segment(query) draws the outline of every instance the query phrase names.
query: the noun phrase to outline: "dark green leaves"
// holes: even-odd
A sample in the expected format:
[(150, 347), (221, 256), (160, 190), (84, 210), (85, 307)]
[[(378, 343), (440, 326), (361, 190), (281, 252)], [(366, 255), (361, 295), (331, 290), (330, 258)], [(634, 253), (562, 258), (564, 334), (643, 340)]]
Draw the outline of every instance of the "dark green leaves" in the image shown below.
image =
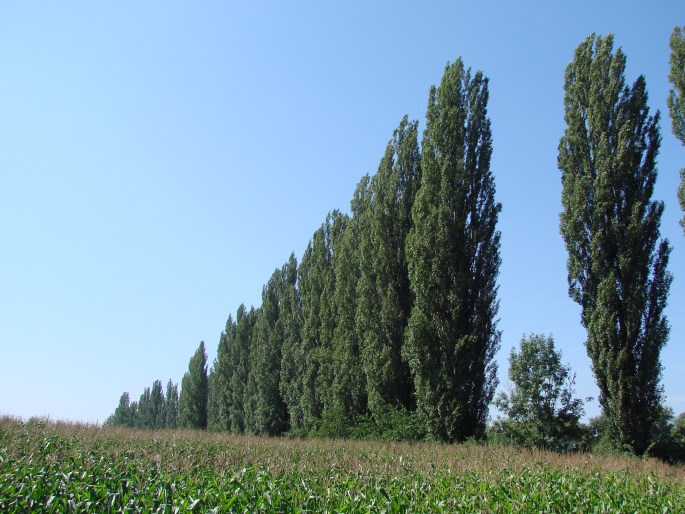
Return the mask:
[(580, 432), (578, 422), (583, 413), (582, 401), (573, 397), (574, 378), (569, 367), (561, 363), (561, 352), (556, 352), (553, 338), (532, 334), (521, 339), (519, 350), (512, 349), (509, 360), (509, 378), (514, 386), (509, 394), (501, 393), (495, 403), (499, 409), (507, 415), (508, 419), (498, 421), (494, 430), (503, 432), (506, 438), (518, 445), (551, 449), (559, 451), (568, 451), (574, 441), (578, 441)]
[(601, 394), (600, 401), (607, 415), (615, 444), (641, 454), (646, 450), (661, 402), (659, 354), (668, 337), (668, 326), (663, 313), (671, 278), (666, 269), (670, 249), (667, 241), (658, 242), (663, 203), (650, 201), (657, 175), (656, 160), (660, 142), (659, 115), (649, 116), (645, 79), (640, 76), (630, 88), (624, 81), (625, 57), (620, 50), (613, 52), (613, 36), (603, 38), (592, 35), (580, 45), (566, 71), (564, 116), (567, 126), (559, 145), (558, 165), (562, 173), (562, 197), (561, 230), (568, 252), (568, 279), (570, 296), (582, 306), (581, 321), (588, 331), (587, 347)]
[(412, 209), (412, 226), (407, 241), (407, 256), (411, 289), (415, 299), (403, 352), (410, 365), (414, 380), (418, 408), (423, 414), (433, 437), (451, 441), (479, 435), (484, 431), (488, 405), (492, 398), (497, 381), (494, 355), (499, 346), (500, 334), (497, 330), (495, 318), (498, 308), (496, 279), (499, 271), (500, 233), (495, 229), (501, 205), (495, 202), (494, 180), (489, 166), (492, 151), (490, 121), (487, 116), (488, 80), (479, 72), (474, 75), (458, 60), (446, 68), (440, 87), (430, 89), (426, 129), (423, 137), (421, 186)]
[(208, 390), (207, 361), (207, 356), (205, 350), (204, 342), (201, 342), (197, 350), (190, 360), (188, 372), (183, 376), (181, 391), (179, 401), (179, 426), (182, 428), (203, 429), (207, 429), (207, 412)]
[[(671, 54), (670, 59), (670, 70), (669, 79), (673, 86), (669, 93), (668, 100), (668, 105), (672, 123), (672, 129), (675, 136), (685, 145), (685, 28), (676, 27), (673, 32), (670, 39)], [(685, 168), (680, 170), (681, 184), (678, 190), (678, 197), (681, 209), (685, 211)], [(679, 221), (685, 232), (685, 216)]]

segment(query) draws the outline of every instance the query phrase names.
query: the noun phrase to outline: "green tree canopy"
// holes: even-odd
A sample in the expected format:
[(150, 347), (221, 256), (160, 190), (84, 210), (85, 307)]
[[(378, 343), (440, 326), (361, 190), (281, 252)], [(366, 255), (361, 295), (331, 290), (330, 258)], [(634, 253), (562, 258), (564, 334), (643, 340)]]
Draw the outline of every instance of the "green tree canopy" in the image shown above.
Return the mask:
[(119, 404), (112, 415), (111, 415), (104, 421), (103, 426), (110, 427), (131, 427), (135, 426), (135, 413), (131, 406), (129, 392), (124, 392), (120, 398)]
[(575, 378), (571, 373), (570, 366), (561, 364), (561, 351), (556, 352), (553, 338), (532, 334), (521, 339), (519, 350), (512, 349), (509, 358), (509, 378), (513, 386), (509, 394), (501, 393), (494, 404), (510, 418), (498, 424), (507, 437), (517, 444), (525, 446), (547, 448), (557, 450), (567, 450), (572, 442), (579, 439), (579, 420), (584, 413), (582, 400), (573, 397)]
[(292, 425), (296, 430), (307, 433), (316, 429), (325, 406), (332, 405), (332, 388), (334, 377), (334, 366), (332, 360), (332, 348), (335, 323), (333, 298), (335, 287), (335, 277), (333, 265), (334, 250), (344, 230), (348, 217), (336, 210), (328, 215), (325, 222), (314, 234), (304, 254), (298, 270), (298, 279), (302, 316), (301, 343), (298, 353), (303, 360), (301, 367), (301, 396), (299, 402), (302, 426)]
[(178, 405), (179, 401), (178, 392), (178, 386), (170, 378), (167, 383), (164, 407), (164, 427), (170, 429), (175, 429), (178, 425)]
[[(669, 79), (673, 86), (669, 93), (668, 100), (668, 105), (672, 123), (672, 129), (675, 136), (685, 145), (685, 27), (676, 27), (673, 32), (670, 39), (671, 54), (670, 59), (670, 70)], [(682, 210), (685, 211), (685, 167), (680, 172), (681, 182), (678, 192), (679, 202)], [(679, 222), (685, 232), (685, 215)]]
[(423, 139), (421, 165), (421, 185), (412, 209), (412, 226), (407, 241), (407, 257), (411, 290), (415, 299), (408, 325), (404, 353), (413, 374), (418, 408), (424, 417), (431, 436), (442, 440), (462, 441), (469, 437), (482, 435), (497, 382), (494, 356), (500, 344), (500, 332), (496, 329), (498, 305), (496, 281), (500, 263), (500, 233), (495, 229), (501, 205), (495, 201), (495, 184), (490, 168), (492, 149), (490, 121), (487, 115), (488, 80), (480, 71), (472, 75), (460, 59), (446, 67), (440, 86), (431, 88), (428, 103), (427, 119)]
[(400, 407), (408, 409), (413, 407), (413, 387), (408, 364), (402, 355), (404, 336), (412, 306), (408, 268), (405, 252), (406, 240), (412, 224), (411, 211), (421, 178), (420, 155), (418, 144), (418, 122), (410, 122), (405, 115), (395, 131), (369, 187), (365, 210), (359, 218), (358, 259), (361, 273), (358, 292), (357, 322), (362, 343), (362, 361), (367, 380), (369, 408), (374, 413), (385, 415), (386, 409)]
[(179, 426), (182, 428), (203, 429), (207, 429), (207, 410), (208, 388), (207, 363), (207, 356), (205, 350), (204, 342), (202, 341), (194, 355), (190, 358), (188, 371), (183, 377), (179, 402)]
[(573, 60), (566, 69), (564, 115), (567, 126), (559, 144), (558, 164), (562, 180), (561, 232), (568, 252), (567, 268), (570, 297), (581, 305), (581, 321), (588, 334), (586, 345), (600, 391), (600, 402), (606, 415), (612, 439), (617, 446), (642, 454), (647, 449), (662, 401), (660, 352), (668, 338), (669, 326), (663, 313), (672, 279), (667, 270), (670, 248), (667, 240), (660, 240), (659, 227), (664, 203), (651, 200), (657, 175), (656, 158), (660, 144), (659, 115), (649, 116), (645, 78), (640, 76), (630, 88), (625, 83), (624, 74), (626, 58), (620, 50), (613, 52), (613, 35), (605, 38), (590, 35), (576, 50)]
[(235, 336), (236, 324), (231, 314), (229, 315), (224, 330), (221, 334), (215, 359), (208, 378), (208, 429), (216, 431), (231, 431), (230, 415), (231, 407), (230, 380), (234, 367), (231, 355), (231, 350)]
[(293, 280), (293, 275), (290, 271), (290, 264), (295, 258), (291, 254), (291, 260), (281, 268), (275, 270), (262, 292), (262, 302), (253, 332), (250, 356), (250, 371), (246, 393), (250, 412), (251, 425), (249, 432), (260, 435), (280, 435), (288, 429), (287, 408), (280, 391), (280, 375), (284, 337), (284, 329), (281, 317), (281, 310), (288, 280)]

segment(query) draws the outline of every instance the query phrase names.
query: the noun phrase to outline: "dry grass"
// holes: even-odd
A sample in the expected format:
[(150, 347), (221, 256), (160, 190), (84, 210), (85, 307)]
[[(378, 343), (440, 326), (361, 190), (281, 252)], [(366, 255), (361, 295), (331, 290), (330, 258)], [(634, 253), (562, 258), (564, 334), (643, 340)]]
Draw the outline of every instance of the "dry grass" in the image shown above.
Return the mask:
[(59, 436), (79, 441), (84, 449), (117, 454), (124, 452), (133, 458), (157, 461), (162, 466), (181, 471), (200, 467), (222, 470), (234, 469), (247, 466), (263, 467), (277, 473), (325, 468), (365, 474), (399, 474), (408, 472), (431, 473), (437, 469), (450, 472), (500, 472), (505, 469), (514, 472), (538, 468), (555, 469), (570, 469), (590, 475), (599, 471), (620, 473), (629, 476), (651, 475), (665, 480), (685, 483), (685, 465), (672, 466), (651, 458), (640, 459), (621, 456), (598, 456), (587, 453), (561, 454), (546, 451), (477, 444), (453, 445), (427, 442), (405, 443), (312, 439), (271, 438), (185, 430), (162, 430), (156, 431), (119, 428), (104, 428), (89, 424), (32, 419), (25, 423), (13, 417), (1, 417), (0, 432), (5, 432), (10, 438), (25, 437), (27, 427), (40, 428), (41, 434)]

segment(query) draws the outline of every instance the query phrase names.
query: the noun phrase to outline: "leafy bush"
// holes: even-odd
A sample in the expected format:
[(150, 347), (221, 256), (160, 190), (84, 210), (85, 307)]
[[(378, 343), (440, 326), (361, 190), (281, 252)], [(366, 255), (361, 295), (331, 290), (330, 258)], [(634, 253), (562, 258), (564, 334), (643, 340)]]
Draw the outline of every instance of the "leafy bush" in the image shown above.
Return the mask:
[(340, 412), (333, 410), (324, 413), (319, 427), (310, 435), (317, 438), (388, 441), (400, 442), (405, 441), (417, 441), (424, 440), (426, 436), (425, 424), (417, 412), (399, 408), (395, 409), (388, 407), (375, 414), (368, 414), (356, 417), (352, 423)]
[(555, 351), (553, 338), (532, 334), (521, 339), (519, 352), (512, 348), (509, 360), (509, 377), (514, 386), (509, 395), (501, 392), (494, 404), (509, 417), (497, 420), (489, 432), (493, 439), (520, 446), (543, 448), (558, 451), (568, 451), (578, 449), (581, 437), (579, 421), (584, 412), (582, 400), (573, 397), (574, 392), (575, 376), (571, 374), (570, 367), (561, 364), (561, 352)]

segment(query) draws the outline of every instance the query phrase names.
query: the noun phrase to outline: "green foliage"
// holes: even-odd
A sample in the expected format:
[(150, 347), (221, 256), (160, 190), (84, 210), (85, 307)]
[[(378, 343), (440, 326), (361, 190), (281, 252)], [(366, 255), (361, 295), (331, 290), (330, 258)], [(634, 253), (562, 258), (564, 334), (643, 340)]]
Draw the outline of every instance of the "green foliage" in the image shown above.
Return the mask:
[(500, 263), (500, 235), (495, 226), (502, 206), (494, 200), (495, 188), (490, 166), (492, 149), (490, 121), (487, 115), (488, 81), (480, 71), (472, 76), (460, 59), (446, 67), (440, 86), (431, 88), (428, 104), (427, 123), (423, 138), (421, 168), (421, 185), (412, 209), (412, 227), (408, 236), (406, 249), (411, 290), (415, 299), (408, 325), (403, 355), (409, 363), (414, 378), (417, 406), (424, 417), (431, 436), (439, 440), (460, 441), (483, 433), (490, 403), (497, 385), (495, 356), (501, 339), (495, 319), (498, 309), (496, 280)]
[(292, 254), (286, 268), (285, 284), (279, 319), (283, 332), (282, 356), (279, 389), (288, 411), (288, 425), (291, 433), (303, 431), (304, 426), (302, 409), (300, 405), (304, 385), (302, 379), (305, 361), (301, 337), (302, 323), (301, 303), (299, 291), (296, 286), (298, 270), (297, 261)]
[(161, 380), (155, 380), (150, 393), (150, 416), (153, 427), (158, 429), (165, 428), (165, 413), (164, 411), (165, 399)]
[(346, 437), (357, 416), (364, 414), (367, 410), (367, 375), (360, 364), (361, 352), (358, 329), (355, 318), (358, 301), (358, 286), (360, 274), (359, 257), (360, 232), (363, 228), (363, 215), (368, 203), (368, 186), (369, 178), (367, 174), (359, 183), (351, 203), (353, 218), (347, 221), (344, 231), (341, 235), (335, 249), (333, 263), (335, 282), (333, 297), (335, 323), (331, 352), (333, 379), (330, 401), (322, 414), (322, 425), (318, 431), (330, 437)]
[(663, 203), (650, 201), (657, 175), (655, 164), (660, 142), (659, 115), (649, 116), (645, 80), (641, 75), (630, 88), (624, 82), (625, 56), (620, 50), (613, 52), (613, 36), (603, 38), (592, 35), (580, 45), (566, 71), (565, 92), (565, 119), (567, 126), (559, 146), (558, 164), (562, 174), (562, 197), (561, 230), (568, 252), (568, 277), (570, 297), (582, 307), (581, 322), (588, 332), (586, 344), (600, 391), (600, 401), (608, 420), (610, 437), (617, 448), (630, 447), (637, 455), (646, 452), (662, 401), (660, 352), (668, 337), (669, 327), (663, 312), (672, 278), (666, 270), (670, 251), (668, 241), (663, 240), (657, 245)]
[(230, 390), (230, 382), (234, 367), (234, 363), (231, 356), (236, 330), (236, 325), (231, 314), (229, 315), (224, 330), (221, 334), (216, 357), (208, 377), (208, 428), (213, 431), (230, 431), (231, 423), (232, 396)]
[[(663, 406), (659, 411), (658, 417), (652, 432), (652, 438), (645, 454), (671, 464), (685, 463), (685, 413), (681, 413), (675, 420), (672, 409)], [(587, 447), (596, 455), (633, 455), (631, 447), (617, 448), (615, 442), (611, 440), (608, 420), (605, 415), (601, 415), (591, 420), (587, 432)]]
[(362, 362), (367, 381), (369, 410), (379, 413), (398, 406), (410, 409), (413, 405), (412, 385), (408, 363), (401, 357), (405, 331), (412, 306), (405, 246), (407, 236), (411, 227), (411, 210), (420, 182), (421, 172), (417, 122), (409, 122), (405, 115), (387, 146), (376, 175), (371, 179), (366, 195), (364, 211), (358, 216), (359, 233), (355, 247), (359, 248), (358, 260), (360, 267), (359, 285), (357, 290), (358, 302), (356, 317), (361, 345)]
[(119, 404), (112, 415), (110, 416), (104, 421), (103, 426), (116, 427), (131, 427), (135, 426), (134, 413), (130, 404), (129, 392), (124, 392), (120, 398)]
[(155, 421), (151, 396), (150, 388), (146, 387), (140, 397), (138, 404), (136, 423), (135, 427), (144, 428), (155, 428)]
[(427, 439), (426, 425), (420, 413), (415, 410), (411, 411), (401, 407), (397, 408), (387, 407), (357, 418), (355, 426), (350, 431), (349, 438), (354, 439), (381, 441), (393, 441), (397, 442), (406, 441), (415, 442)]
[(164, 418), (164, 428), (171, 429), (177, 428), (178, 424), (178, 405), (179, 401), (178, 392), (178, 386), (169, 378), (166, 389), (165, 401), (163, 406)]
[(667, 407), (663, 407), (658, 418), (653, 431), (653, 437), (649, 447), (646, 453), (653, 457), (661, 459), (672, 464), (685, 462), (685, 413), (681, 413), (678, 417), (674, 419), (673, 410)]
[(529, 453), (470, 445), (451, 446), (424, 444), (302, 442), (212, 435), (193, 432), (157, 434), (146, 437), (131, 431), (17, 422), (0, 418), (0, 511), (9, 514), (32, 512), (404, 512), (685, 512), (685, 484), (682, 473), (645, 462), (595, 459), (550, 457), (543, 452)]
[(244, 433), (247, 428), (247, 417), (252, 413), (247, 413), (245, 407), (247, 384), (250, 371), (250, 355), (252, 336), (258, 312), (252, 307), (248, 312), (242, 304), (237, 311), (235, 330), (228, 349), (228, 354), (231, 364), (231, 373), (227, 376), (228, 385), (227, 389), (228, 401), (228, 414), (230, 429), (233, 433)]
[(287, 430), (288, 422), (286, 405), (280, 393), (280, 374), (284, 336), (284, 330), (280, 312), (286, 287), (289, 280), (293, 280), (294, 276), (289, 267), (295, 259), (292, 254), (290, 263), (275, 271), (262, 293), (262, 304), (254, 328), (250, 353), (250, 370), (246, 391), (247, 399), (245, 403), (252, 415), (246, 417), (252, 421), (246, 431), (259, 435), (279, 435)]
[[(304, 359), (300, 366), (301, 394), (298, 404), (301, 420), (291, 418), (291, 428), (298, 433), (307, 433), (316, 429), (324, 408), (328, 406), (332, 407), (332, 387), (334, 379), (334, 367), (331, 357), (333, 352), (332, 345), (335, 323), (334, 306), (335, 276), (333, 262), (335, 249), (349, 218), (338, 211), (334, 211), (327, 216), (325, 222), (314, 234), (304, 254), (298, 270), (298, 279), (302, 316), (302, 323), (300, 347), (297, 353)], [(296, 424), (301, 421), (301, 425)]]
[(512, 442), (520, 446), (544, 448), (559, 451), (566, 451), (578, 446), (580, 435), (579, 421), (584, 412), (581, 399), (573, 398), (575, 378), (571, 373), (570, 367), (561, 364), (561, 352), (556, 352), (553, 338), (532, 334), (521, 339), (519, 352), (512, 348), (509, 359), (509, 378), (514, 385), (509, 395), (501, 392), (494, 404), (509, 418), (496, 422), (496, 429)]
[[(676, 27), (673, 32), (670, 39), (671, 54), (670, 59), (670, 68), (669, 79), (673, 86), (669, 93), (668, 100), (668, 105), (672, 123), (672, 129), (675, 136), (685, 145), (685, 27)], [(685, 168), (680, 170), (681, 183), (678, 190), (678, 198), (682, 210), (685, 211)], [(679, 222), (685, 232), (685, 215)]]
[(161, 380), (156, 380), (153, 384), (152, 388), (146, 387), (138, 402), (130, 402), (129, 392), (122, 393), (119, 404), (112, 415), (106, 419), (103, 425), (110, 427), (133, 427), (151, 429), (176, 428), (178, 415), (178, 397), (177, 386), (169, 379), (166, 397), (163, 393)]
[(207, 429), (207, 423), (208, 377), (207, 374), (207, 356), (205, 350), (204, 342), (202, 341), (194, 355), (190, 358), (188, 371), (183, 377), (179, 402), (179, 427), (183, 428), (200, 429)]

